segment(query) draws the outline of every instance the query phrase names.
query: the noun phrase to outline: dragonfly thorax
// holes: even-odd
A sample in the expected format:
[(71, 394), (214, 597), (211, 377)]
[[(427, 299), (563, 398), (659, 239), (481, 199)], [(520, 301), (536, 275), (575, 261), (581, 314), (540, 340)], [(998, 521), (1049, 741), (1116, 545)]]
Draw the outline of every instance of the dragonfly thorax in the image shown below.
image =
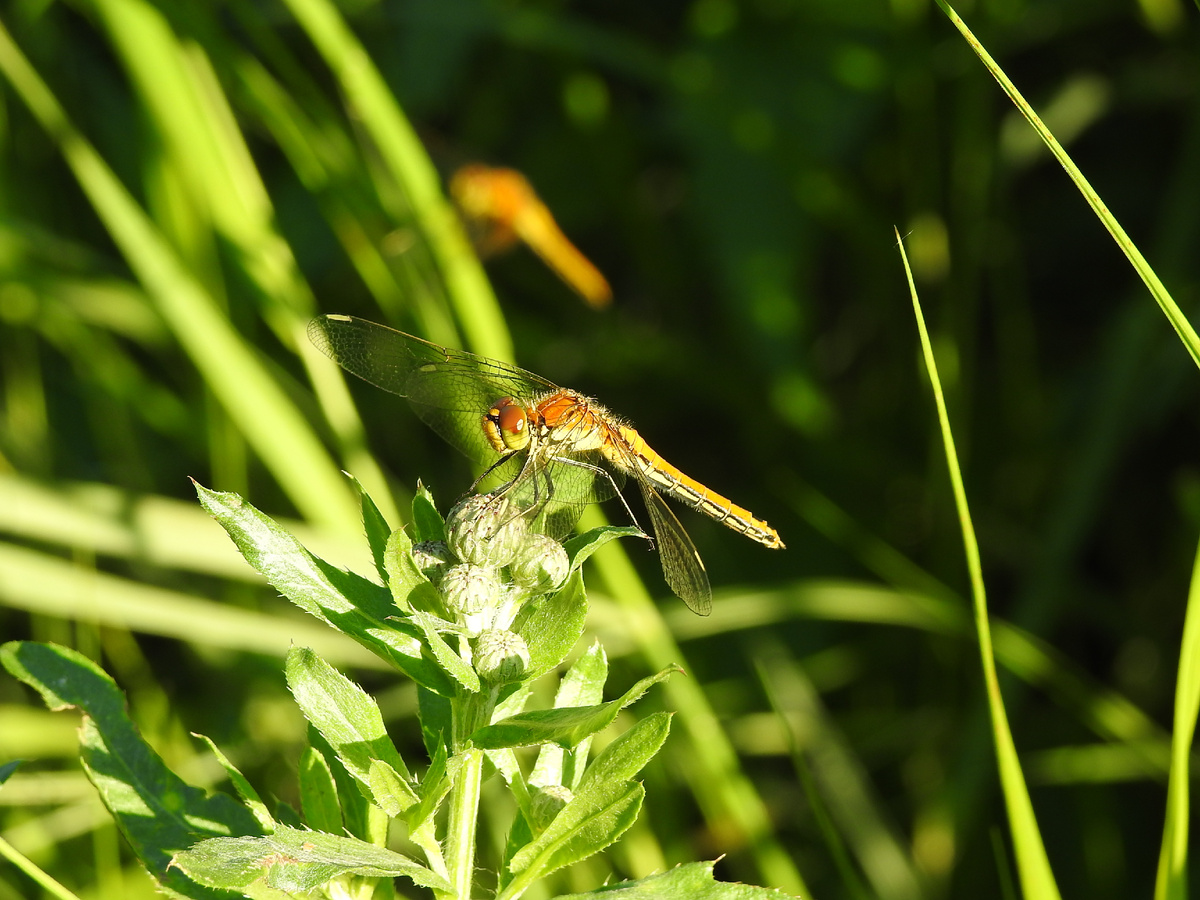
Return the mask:
[(498, 453), (505, 454), (525, 449), (530, 443), (529, 417), (528, 412), (511, 397), (507, 397), (494, 404), (482, 418), (481, 424), (487, 440)]

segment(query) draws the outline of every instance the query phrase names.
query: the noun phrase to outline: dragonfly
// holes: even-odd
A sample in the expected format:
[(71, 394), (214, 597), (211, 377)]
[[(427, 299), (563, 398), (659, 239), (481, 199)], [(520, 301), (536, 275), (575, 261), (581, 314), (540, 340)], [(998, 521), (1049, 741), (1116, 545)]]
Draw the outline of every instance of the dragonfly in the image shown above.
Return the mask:
[(341, 315), (327, 315), (311, 320), (307, 333), (315, 346), (348, 372), (384, 390), (406, 398), (420, 418), (450, 444), (487, 469), (476, 485), (492, 472), (502, 483), (497, 488), (538, 531), (560, 539), (574, 527), (586, 504), (620, 496), (627, 479), (633, 479), (641, 491), (653, 530), (666, 582), (695, 614), (711, 613), (711, 587), (703, 561), (679, 519), (663, 499), (663, 494), (772, 549), (785, 547), (775, 529), (746, 510), (683, 473), (653, 450), (630, 424), (593, 399), (510, 364), (460, 350), (450, 349), (363, 319)]

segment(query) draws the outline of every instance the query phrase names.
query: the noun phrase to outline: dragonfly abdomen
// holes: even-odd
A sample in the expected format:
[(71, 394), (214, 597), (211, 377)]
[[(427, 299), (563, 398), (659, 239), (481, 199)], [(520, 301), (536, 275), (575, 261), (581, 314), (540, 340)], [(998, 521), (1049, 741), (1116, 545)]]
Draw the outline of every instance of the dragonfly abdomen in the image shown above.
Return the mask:
[(784, 548), (783, 543), (775, 530), (764, 521), (757, 518), (749, 511), (735, 504), (727, 498), (709, 489), (668, 462), (649, 446), (633, 428), (621, 426), (620, 435), (630, 451), (628, 460), (616, 459), (609, 455), (610, 460), (623, 468), (632, 465), (642, 477), (655, 486), (660, 492), (740, 533), (771, 548)]

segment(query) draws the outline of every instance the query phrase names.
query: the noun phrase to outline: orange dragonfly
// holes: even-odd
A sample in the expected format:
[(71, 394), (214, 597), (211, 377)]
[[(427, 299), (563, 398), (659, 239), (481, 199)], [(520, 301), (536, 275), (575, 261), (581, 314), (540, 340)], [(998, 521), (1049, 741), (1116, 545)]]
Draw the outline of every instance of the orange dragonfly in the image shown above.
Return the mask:
[(450, 192), (460, 210), (481, 231), (480, 252), (485, 255), (506, 250), (518, 239), (523, 241), (566, 283), (594, 308), (605, 308), (612, 302), (612, 291), (605, 277), (571, 242), (559, 227), (551, 212), (524, 176), (516, 170), (490, 167), (480, 164), (469, 164), (460, 168), (451, 179)]
[(785, 547), (774, 528), (681, 472), (648, 446), (635, 429), (594, 400), (514, 366), (467, 352), (446, 348), (365, 320), (337, 314), (312, 319), (307, 332), (317, 348), (351, 373), (387, 391), (406, 397), (420, 418), (453, 446), (503, 478), (501, 490), (531, 521), (535, 529), (559, 539), (574, 527), (585, 505), (618, 496), (626, 477), (632, 477), (640, 488), (653, 527), (667, 584), (698, 615), (711, 613), (711, 590), (705, 567), (691, 539), (660, 495), (666, 495), (771, 548)]

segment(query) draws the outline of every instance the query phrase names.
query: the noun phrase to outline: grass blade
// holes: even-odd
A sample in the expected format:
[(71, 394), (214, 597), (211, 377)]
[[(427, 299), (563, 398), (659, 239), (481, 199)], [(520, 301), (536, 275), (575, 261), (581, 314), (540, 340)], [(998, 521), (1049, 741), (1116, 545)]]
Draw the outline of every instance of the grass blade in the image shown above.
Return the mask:
[(909, 284), (926, 367), (932, 384), (950, 477), (955, 498), (971, 582), (976, 625), (1001, 782), (1009, 818), (1019, 877), (1024, 897), (1057, 900), (1060, 896), (1044, 847), (1005, 711), (997, 675), (979, 552), (935, 359), (908, 261), (897, 231), (897, 237)]
[(60, 149), (95, 210), (166, 321), (231, 418), (309, 519), (342, 530), (359, 531), (359, 512), (338, 469), (298, 410), (203, 288), (186, 269), (156, 227), (89, 142), (74, 127), (51, 92), (0, 23), (0, 69), (45, 129), (58, 141)]
[(436, 172), (414, 131), (364, 47), (351, 32), (336, 6), (323, 0), (288, 0), (287, 6), (307, 32), (376, 145), (386, 167), (401, 188), (426, 239), (472, 350), (499, 359), (512, 359), (512, 349), (507, 327), (485, 274), (443, 192)]
[(1155, 886), (1155, 900), (1184, 900), (1187, 896), (1187, 860), (1189, 829), (1189, 762), (1197, 718), (1200, 713), (1200, 552), (1198, 552), (1194, 568), (1180, 650), (1171, 751), (1171, 767), (1168, 785), (1166, 817)]
[(1032, 126), (1075, 184), (1143, 281), (1175, 330), (1195, 363), (1200, 367), (1200, 338), (1148, 263), (1059, 142), (1044, 124), (1018, 90), (984, 48), (946, 0), (936, 0), (939, 5), (1022, 114)]

